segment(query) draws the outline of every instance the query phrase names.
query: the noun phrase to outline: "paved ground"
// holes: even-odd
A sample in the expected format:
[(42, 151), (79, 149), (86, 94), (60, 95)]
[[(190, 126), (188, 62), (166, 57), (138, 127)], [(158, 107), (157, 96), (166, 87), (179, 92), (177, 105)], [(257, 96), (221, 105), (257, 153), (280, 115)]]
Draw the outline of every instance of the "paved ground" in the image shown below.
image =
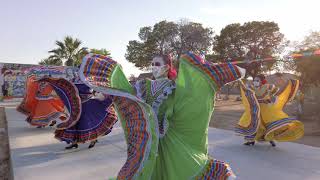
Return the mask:
[[(121, 129), (118, 124), (109, 136), (101, 138), (94, 149), (87, 149), (87, 145), (81, 145), (80, 149), (72, 152), (66, 151), (64, 149), (65, 144), (59, 142), (53, 138), (53, 129), (48, 128), (44, 129), (37, 129), (29, 126), (24, 121), (24, 116), (16, 112), (13, 107), (8, 107), (6, 110), (9, 127), (10, 144), (12, 154), (15, 179), (20, 180), (49, 180), (53, 179), (68, 180), (72, 179), (79, 180), (100, 180), (115, 176), (126, 158), (126, 147)], [(222, 160), (229, 162), (237, 175), (239, 180), (282, 180), (286, 179), (291, 180), (316, 180), (320, 179), (320, 148), (313, 147), (294, 143), (281, 143), (275, 149), (268, 144), (259, 144), (254, 147), (247, 147), (242, 145), (242, 138), (236, 135), (231, 131), (210, 128), (209, 133), (209, 153), (216, 158)]]
[(7, 120), (6, 122), (5, 109), (2, 107), (0, 107), (0, 179), (3, 180), (12, 180), (13, 178), (12, 168), (10, 156), (10, 151), (8, 135)]

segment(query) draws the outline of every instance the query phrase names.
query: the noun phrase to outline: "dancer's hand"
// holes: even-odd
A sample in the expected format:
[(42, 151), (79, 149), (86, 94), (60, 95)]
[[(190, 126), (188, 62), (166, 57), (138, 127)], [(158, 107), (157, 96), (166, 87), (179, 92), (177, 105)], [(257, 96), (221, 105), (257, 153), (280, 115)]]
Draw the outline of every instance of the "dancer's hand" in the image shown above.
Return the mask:
[(246, 73), (246, 69), (243, 68), (236, 65), (235, 65), (238, 69), (241, 75), (241, 79), (245, 77)]
[(106, 98), (105, 97), (102, 93), (98, 92), (96, 92), (94, 98), (100, 100), (100, 101), (104, 101)]

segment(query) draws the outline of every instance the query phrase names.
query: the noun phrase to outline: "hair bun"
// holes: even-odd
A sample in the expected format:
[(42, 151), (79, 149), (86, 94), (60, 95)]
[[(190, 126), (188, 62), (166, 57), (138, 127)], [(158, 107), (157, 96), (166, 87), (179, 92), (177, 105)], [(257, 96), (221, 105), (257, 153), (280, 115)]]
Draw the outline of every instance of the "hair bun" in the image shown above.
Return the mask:
[(262, 84), (266, 84), (267, 82), (266, 78), (265, 80), (264, 78), (261, 82)]
[(168, 73), (168, 77), (170, 80), (174, 80), (176, 78), (177, 74), (177, 72), (174, 67), (171, 66), (169, 69)]

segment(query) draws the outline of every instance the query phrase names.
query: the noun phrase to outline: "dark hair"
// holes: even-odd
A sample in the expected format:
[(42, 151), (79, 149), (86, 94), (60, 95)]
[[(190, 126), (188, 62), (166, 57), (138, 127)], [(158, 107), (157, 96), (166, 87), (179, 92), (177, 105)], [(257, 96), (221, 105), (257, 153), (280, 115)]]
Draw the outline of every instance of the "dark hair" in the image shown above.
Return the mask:
[(278, 77), (282, 77), (283, 75), (280, 73), (278, 72), (274, 74)]
[(255, 77), (257, 77), (262, 81), (266, 79), (264, 75), (262, 74), (260, 74)]
[(153, 58), (158, 57), (162, 58), (165, 63), (166, 64), (167, 64), (171, 63), (169, 55), (164, 55), (156, 54), (158, 55), (154, 55)]
[(266, 84), (267, 82), (267, 81), (264, 75), (262, 74), (260, 74), (255, 77), (258, 77), (260, 80), (262, 85)]

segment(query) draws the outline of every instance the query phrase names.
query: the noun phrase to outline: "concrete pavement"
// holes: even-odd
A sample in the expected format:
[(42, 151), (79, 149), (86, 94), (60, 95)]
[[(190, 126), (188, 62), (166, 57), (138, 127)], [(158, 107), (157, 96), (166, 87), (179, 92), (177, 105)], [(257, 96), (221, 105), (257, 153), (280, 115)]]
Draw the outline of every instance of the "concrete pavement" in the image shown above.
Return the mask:
[[(88, 144), (80, 145), (80, 150), (64, 151), (65, 144), (53, 138), (53, 128), (38, 129), (30, 126), (24, 121), (25, 116), (19, 113), (12, 107), (7, 107), (6, 111), (8, 122), (11, 152), (13, 164), (14, 175), (16, 180), (53, 180), (57, 179), (64, 180), (101, 180), (116, 176), (126, 158), (126, 145), (124, 139), (122, 130), (118, 123), (111, 134), (100, 139), (95, 148), (91, 149), (87, 149)], [(243, 142), (242, 137), (237, 136), (231, 131), (209, 128), (209, 152), (214, 158), (229, 162), (233, 170), (236, 174), (239, 180), (282, 180), (286, 179), (291, 180), (320, 180), (320, 148), (313, 147), (294, 143), (278, 143), (276, 148), (271, 147), (268, 143), (264, 144), (259, 144), (253, 147), (249, 147), (242, 145)]]

